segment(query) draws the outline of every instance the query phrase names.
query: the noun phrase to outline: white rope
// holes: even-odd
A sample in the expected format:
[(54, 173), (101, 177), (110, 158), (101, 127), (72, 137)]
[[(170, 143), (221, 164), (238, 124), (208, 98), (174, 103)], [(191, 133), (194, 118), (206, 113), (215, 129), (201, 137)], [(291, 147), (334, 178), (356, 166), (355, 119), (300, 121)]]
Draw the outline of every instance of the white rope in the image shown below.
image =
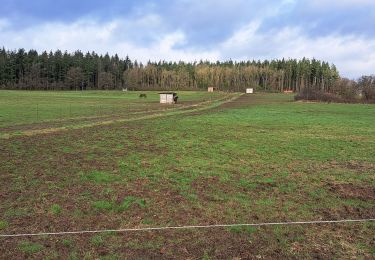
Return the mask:
[(318, 224), (346, 223), (362, 222), (366, 222), (375, 221), (375, 219), (355, 219), (351, 220), (349, 219), (347, 220), (334, 220), (326, 221), (322, 220), (314, 221), (306, 221), (284, 222), (256, 223), (248, 224), (225, 224), (203, 225), (179, 226), (156, 227), (136, 228), (115, 229), (99, 230), (89, 230), (75, 231), (55, 232), (33, 233), (7, 234), (0, 234), (0, 238), (13, 237), (41, 236), (54, 235), (72, 235), (76, 234), (99, 233), (115, 232), (118, 233), (123, 232), (146, 231), (168, 230), (189, 229), (216, 228), (230, 227), (259, 226), (288, 225)]

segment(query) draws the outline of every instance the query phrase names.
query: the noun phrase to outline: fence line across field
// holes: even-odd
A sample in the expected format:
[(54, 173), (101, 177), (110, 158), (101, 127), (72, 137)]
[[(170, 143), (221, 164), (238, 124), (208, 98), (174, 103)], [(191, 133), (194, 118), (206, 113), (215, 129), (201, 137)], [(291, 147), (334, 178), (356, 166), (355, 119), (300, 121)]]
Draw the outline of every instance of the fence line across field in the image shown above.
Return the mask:
[(256, 227), (264, 226), (291, 225), (319, 224), (327, 224), (350, 223), (357, 223), (370, 222), (375, 221), (375, 217), (374, 219), (355, 219), (333, 220), (302, 221), (286, 222), (269, 222), (261, 223), (239, 224), (224, 224), (202, 225), (171, 226), (159, 227), (131, 228), (117, 229), (90, 230), (73, 231), (55, 232), (28, 233), (10, 234), (0, 234), (0, 238), (23, 237), (37, 236), (68, 235), (74, 235), (94, 233), (106, 233), (113, 232), (117, 233), (126, 232), (151, 231), (168, 230), (198, 229), (218, 228), (243, 227), (251, 226)]

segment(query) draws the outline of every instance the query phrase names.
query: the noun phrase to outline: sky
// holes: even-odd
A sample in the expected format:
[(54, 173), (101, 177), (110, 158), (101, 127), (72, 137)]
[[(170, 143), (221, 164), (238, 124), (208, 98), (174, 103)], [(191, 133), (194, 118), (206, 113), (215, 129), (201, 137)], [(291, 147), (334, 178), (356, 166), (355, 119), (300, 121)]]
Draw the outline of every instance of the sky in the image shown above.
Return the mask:
[(162, 0), (156, 1), (146, 0), (0, 0), (0, 46), (11, 50), (19, 48), (52, 51), (59, 50), (72, 52), (76, 50), (113, 54), (117, 53), (121, 58), (127, 55), (133, 60), (145, 62), (163, 60), (171, 61), (228, 60), (257, 60), (283, 58), (315, 58), (335, 64), (343, 77), (355, 79), (363, 75), (375, 74), (375, 0), (227, 0)]

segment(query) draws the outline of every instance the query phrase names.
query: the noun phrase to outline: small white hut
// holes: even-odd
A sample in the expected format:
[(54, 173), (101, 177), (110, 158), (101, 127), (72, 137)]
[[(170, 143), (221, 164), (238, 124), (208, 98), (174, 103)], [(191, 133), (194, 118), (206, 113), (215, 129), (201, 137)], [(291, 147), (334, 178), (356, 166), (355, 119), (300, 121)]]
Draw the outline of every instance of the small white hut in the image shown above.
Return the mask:
[(159, 93), (160, 97), (160, 103), (163, 104), (173, 104), (177, 102), (177, 93), (173, 92), (165, 92), (163, 93)]
[(252, 88), (247, 88), (246, 90), (246, 94), (253, 94), (254, 93), (254, 89)]
[(213, 92), (217, 91), (217, 88), (210, 86), (212, 87), (208, 87), (208, 92)]

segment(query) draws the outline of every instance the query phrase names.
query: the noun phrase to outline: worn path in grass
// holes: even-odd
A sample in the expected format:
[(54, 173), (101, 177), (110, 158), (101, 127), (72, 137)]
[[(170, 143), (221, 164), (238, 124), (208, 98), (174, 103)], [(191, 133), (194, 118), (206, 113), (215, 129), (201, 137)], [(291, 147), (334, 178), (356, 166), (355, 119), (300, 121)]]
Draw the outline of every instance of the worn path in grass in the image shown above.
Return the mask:
[[(272, 94), (259, 94), (251, 96), (242, 96), (235, 101), (210, 109), (165, 117), (110, 124), (30, 136), (17, 136), (1, 140), (0, 182), (8, 185), (0, 185), (0, 233), (37, 232), (165, 226), (312, 220), (373, 218), (375, 214), (375, 137), (374, 106), (362, 105), (294, 103), (291, 96)], [(6, 258), (39, 258), (104, 259), (165, 258), (218, 259), (321, 258), (372, 258), (375, 252), (374, 223), (248, 228), (167, 231), (54, 237), (0, 239), (0, 254)]]
[(22, 125), (23, 124), (9, 127), (0, 127), (0, 138), (6, 139), (15, 136), (31, 136), (39, 134), (44, 134), (67, 130), (85, 128), (116, 123), (120, 123), (156, 118), (173, 115), (180, 115), (193, 112), (206, 110), (214, 108), (226, 103), (232, 102), (240, 96), (240, 94), (232, 93), (234, 94), (226, 94), (222, 93), (220, 97), (201, 102), (186, 102), (179, 106), (167, 105), (159, 105), (153, 109), (130, 111), (125, 115), (118, 115), (114, 114), (106, 115), (100, 115), (88, 117), (78, 117), (69, 119)]
[[(159, 110), (164, 109), (159, 103), (159, 94), (155, 91), (138, 92), (134, 91), (129, 92), (115, 91), (10, 91), (2, 90), (0, 93), (0, 128), (9, 127), (13, 128), (20, 125), (27, 125), (47, 123), (62, 121), (81, 118), (87, 118), (111, 116), (119, 116), (126, 117), (127, 114), (132, 113)], [(177, 107), (219, 98), (224, 94), (220, 92), (210, 93), (199, 91), (179, 91), (180, 98), (178, 104), (172, 107)], [(148, 98), (139, 98), (140, 93), (146, 94)]]

